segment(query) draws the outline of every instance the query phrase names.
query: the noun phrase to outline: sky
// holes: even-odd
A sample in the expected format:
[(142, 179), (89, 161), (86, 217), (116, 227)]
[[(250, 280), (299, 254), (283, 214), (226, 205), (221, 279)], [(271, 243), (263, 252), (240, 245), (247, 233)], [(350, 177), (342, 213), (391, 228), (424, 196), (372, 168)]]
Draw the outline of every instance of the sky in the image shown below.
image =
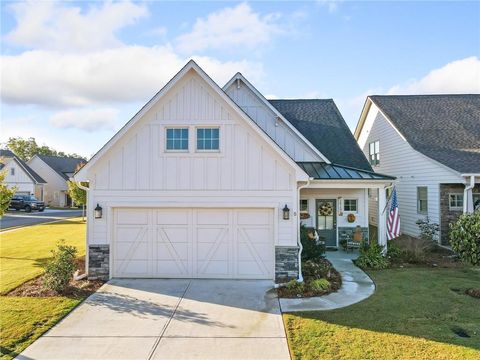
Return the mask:
[(126, 1), (1, 2), (1, 113), (0, 144), (10, 137), (34, 137), (40, 145), (45, 144), (59, 151), (74, 152), (90, 158), (107, 141), (190, 59), (194, 60), (222, 87), (238, 70), (268, 98), (333, 98), (350, 128), (354, 129), (366, 97), (373, 94), (407, 94), (480, 93), (480, 2), (338, 1), (280, 2)]

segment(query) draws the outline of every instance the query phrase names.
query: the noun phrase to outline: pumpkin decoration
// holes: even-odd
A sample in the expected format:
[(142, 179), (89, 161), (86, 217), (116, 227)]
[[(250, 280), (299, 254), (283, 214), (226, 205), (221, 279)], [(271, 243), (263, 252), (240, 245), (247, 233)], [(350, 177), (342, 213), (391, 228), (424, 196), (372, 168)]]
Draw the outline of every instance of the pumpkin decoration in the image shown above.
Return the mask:
[(355, 222), (356, 218), (354, 214), (348, 214), (347, 216), (347, 220), (350, 224), (351, 223)]
[(319, 205), (318, 214), (318, 215), (323, 216), (332, 216), (333, 214), (334, 213), (332, 204), (328, 202), (325, 203), (323, 203), (320, 207)]

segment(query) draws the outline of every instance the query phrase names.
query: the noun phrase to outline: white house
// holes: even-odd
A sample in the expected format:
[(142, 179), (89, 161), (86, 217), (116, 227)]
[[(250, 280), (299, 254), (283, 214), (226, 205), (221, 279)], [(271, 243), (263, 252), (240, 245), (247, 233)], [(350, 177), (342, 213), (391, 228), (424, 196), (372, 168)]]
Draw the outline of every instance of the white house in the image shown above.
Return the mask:
[(68, 194), (68, 187), (67, 182), (73, 175), (79, 166), (86, 162), (84, 159), (71, 157), (59, 156), (35, 155), (28, 161), (28, 165), (37, 173), (41, 175), (47, 182), (44, 187), (44, 200), (47, 205), (51, 206), (64, 207), (73, 205), (72, 200)]
[[(473, 211), (475, 204), (480, 204), (480, 95), (418, 95), (414, 96), (369, 96), (366, 100), (360, 119), (355, 131), (355, 137), (376, 171), (397, 176), (397, 190), (402, 232), (412, 236), (419, 236), (419, 229), (415, 222), (419, 219), (428, 217), (432, 222), (440, 224), (440, 239), (442, 244), (448, 244), (449, 223), (456, 220), (461, 213)], [(371, 191), (370, 204), (371, 223), (376, 223), (376, 194)]]
[(5, 183), (11, 188), (16, 187), (17, 191), (16, 194), (27, 195), (34, 195), (38, 199), (43, 201), (44, 188), (46, 181), (23, 161), (10, 150), (0, 149), (0, 170), (6, 171)]
[[(368, 208), (367, 188), (379, 189), (382, 207), (385, 200), (385, 187), (391, 184), (393, 178), (374, 173), (351, 134), (332, 100), (284, 100), (268, 101), (240, 74), (236, 74), (222, 90), (195, 62), (190, 61), (75, 175), (75, 181), (89, 181), (87, 233), (87, 269), (91, 278), (132, 277), (173, 277), (255, 279), (275, 279), (279, 281), (299, 276), (299, 234), (300, 212), (308, 225), (317, 227), (330, 246), (337, 246), (339, 237), (349, 237), (358, 224), (364, 237), (368, 238)], [(348, 213), (354, 214), (353, 223), (346, 220)]]

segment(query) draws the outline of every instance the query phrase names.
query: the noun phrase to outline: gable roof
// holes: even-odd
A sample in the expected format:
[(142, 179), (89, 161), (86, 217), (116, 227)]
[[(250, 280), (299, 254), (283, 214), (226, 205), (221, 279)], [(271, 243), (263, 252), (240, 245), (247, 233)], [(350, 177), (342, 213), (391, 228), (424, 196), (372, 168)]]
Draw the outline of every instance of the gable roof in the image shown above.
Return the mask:
[(300, 133), (301, 133), (323, 154), (333, 163), (341, 165), (368, 171), (372, 171), (372, 169), (335, 104), (332, 99), (300, 99), (296, 100), (268, 100)]
[(71, 177), (67, 174), (73, 174), (77, 170), (77, 166), (82, 163), (87, 162), (81, 158), (68, 157), (54, 156), (40, 155), (36, 155), (66, 181)]
[[(16, 155), (11, 151), (7, 149), (0, 149), (0, 157), (7, 158), (13, 158), (25, 172), (30, 178), (34, 183), (41, 184), (45, 184), (46, 182), (45, 180), (32, 169), (22, 160)], [(4, 167), (3, 165), (0, 169)]]
[(191, 70), (195, 71), (217, 94), (245, 120), (247, 124), (257, 131), (260, 136), (271, 146), (276, 149), (280, 156), (301, 174), (303, 179), (308, 179), (308, 176), (288, 154), (255, 123), (220, 87), (205, 72), (195, 61), (189, 60), (187, 64), (171, 79), (167, 82), (163, 88), (159, 91), (131, 118), (81, 169), (75, 173), (77, 181), (82, 181), (86, 171), (102, 156), (135, 124), (141, 119), (143, 115), (153, 107), (179, 80)]
[(395, 177), (389, 176), (374, 172), (333, 164), (329, 164), (322, 162), (298, 162), (299, 166), (306, 171), (308, 175), (316, 180), (395, 180)]
[(480, 173), (480, 95), (467, 94), (465, 95), (421, 95), (373, 96), (369, 97), (381, 110), (389, 120), (405, 138), (414, 149), (432, 159), (460, 173)]

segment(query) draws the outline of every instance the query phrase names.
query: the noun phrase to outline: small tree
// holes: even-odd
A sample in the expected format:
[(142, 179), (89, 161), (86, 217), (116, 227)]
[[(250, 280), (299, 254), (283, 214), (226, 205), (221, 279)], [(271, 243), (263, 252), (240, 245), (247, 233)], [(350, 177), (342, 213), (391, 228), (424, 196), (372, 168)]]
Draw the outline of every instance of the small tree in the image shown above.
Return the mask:
[(52, 250), (53, 257), (49, 260), (45, 266), (45, 287), (58, 293), (64, 292), (73, 276), (76, 268), (75, 261), (77, 250), (74, 246), (65, 245), (64, 240), (58, 243), (56, 250)]
[[(87, 200), (86, 192), (84, 189), (80, 188), (77, 182), (68, 180), (67, 182), (68, 190), (68, 194), (76, 205), (81, 205), (83, 209), (82, 217), (83, 216), (84, 218), (84, 211)], [(75, 171), (77, 172), (80, 168), (84, 166), (85, 163), (81, 163), (79, 164), (78, 164)], [(80, 182), (81, 186), (89, 188), (88, 187), (88, 182)]]
[(7, 173), (4, 169), (3, 171), (0, 171), (0, 217), (2, 217), (5, 213), (9, 206), (11, 199), (15, 193), (17, 189), (14, 187), (10, 188), (6, 185), (5, 180)]
[(449, 235), (452, 248), (459, 256), (463, 261), (475, 265), (480, 265), (480, 210), (478, 210), (473, 213), (461, 215), (457, 222), (450, 224), (450, 231)]

